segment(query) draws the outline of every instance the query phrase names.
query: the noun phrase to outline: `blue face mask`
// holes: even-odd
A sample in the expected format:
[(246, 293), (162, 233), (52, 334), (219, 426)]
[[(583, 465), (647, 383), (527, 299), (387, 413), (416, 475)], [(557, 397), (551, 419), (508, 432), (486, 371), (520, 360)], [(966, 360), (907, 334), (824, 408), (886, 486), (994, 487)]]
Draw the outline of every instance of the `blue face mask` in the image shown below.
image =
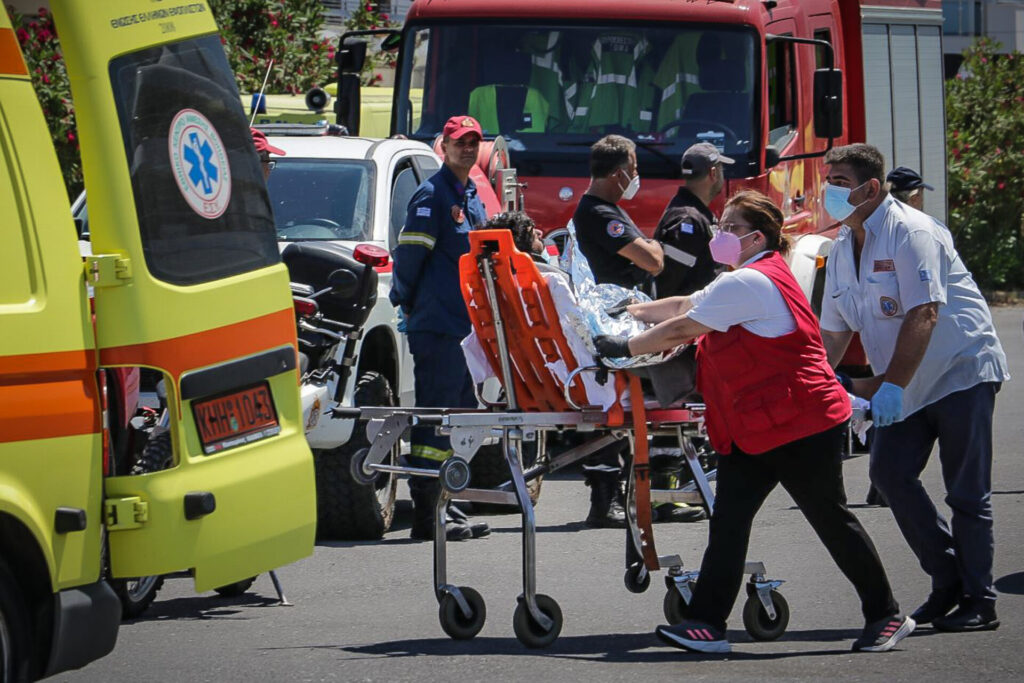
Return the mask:
[(867, 201), (854, 205), (850, 204), (848, 200), (851, 192), (867, 184), (866, 182), (855, 188), (846, 188), (833, 185), (829, 183), (825, 183), (824, 196), (824, 207), (826, 212), (835, 219), (839, 221), (844, 221), (861, 205)]

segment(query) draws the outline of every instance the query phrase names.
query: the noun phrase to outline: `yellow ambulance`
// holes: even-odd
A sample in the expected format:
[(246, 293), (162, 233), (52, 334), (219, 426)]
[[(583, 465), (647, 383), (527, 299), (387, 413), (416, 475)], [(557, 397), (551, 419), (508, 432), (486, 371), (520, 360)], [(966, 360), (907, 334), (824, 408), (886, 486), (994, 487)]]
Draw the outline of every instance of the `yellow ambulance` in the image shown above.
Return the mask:
[[(287, 271), (280, 261), (273, 220), (259, 162), (210, 8), (204, 0), (50, 0), (71, 81), (89, 203), (92, 254), (82, 260), (57, 158), (11, 24), (0, 11), (0, 365), (0, 681), (31, 680), (83, 665), (113, 650), (122, 608), (103, 577), (137, 577), (190, 569), (199, 592), (290, 563), (313, 552), (315, 517), (313, 464), (301, 424), (296, 368), (296, 334)], [(106, 430), (100, 376), (115, 367), (157, 370), (166, 384), (173, 461), (167, 470), (136, 476), (104, 476)]]

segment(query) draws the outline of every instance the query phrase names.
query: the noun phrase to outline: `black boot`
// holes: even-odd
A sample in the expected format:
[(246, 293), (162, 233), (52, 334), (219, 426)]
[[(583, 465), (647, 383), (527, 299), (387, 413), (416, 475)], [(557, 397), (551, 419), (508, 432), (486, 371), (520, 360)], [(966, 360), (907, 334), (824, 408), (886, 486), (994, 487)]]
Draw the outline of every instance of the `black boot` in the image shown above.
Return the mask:
[(591, 487), (590, 498), (590, 510), (585, 522), (588, 526), (596, 528), (626, 528), (626, 517), (621, 500), (622, 494), (617, 473), (595, 472), (589, 472), (587, 476), (586, 484)]
[[(413, 504), (413, 522), (409, 537), (416, 540), (434, 540), (435, 533), (434, 516), (440, 490), (440, 484), (436, 479), (420, 477), (409, 478), (410, 494)], [(489, 527), (485, 524), (470, 525), (467, 518), (455, 519), (446, 509), (446, 540), (457, 541), (486, 535), (490, 533)]]
[[(657, 462), (656, 469), (652, 472), (651, 481), (651, 489), (676, 490), (681, 489), (685, 481), (691, 478), (683, 476), (684, 467), (680, 458), (658, 458), (652, 457), (652, 464)], [(671, 502), (656, 505), (652, 505), (652, 520), (661, 523), (686, 523), (700, 521), (706, 518), (706, 513), (703, 507)], [(687, 467), (685, 472), (689, 474)]]

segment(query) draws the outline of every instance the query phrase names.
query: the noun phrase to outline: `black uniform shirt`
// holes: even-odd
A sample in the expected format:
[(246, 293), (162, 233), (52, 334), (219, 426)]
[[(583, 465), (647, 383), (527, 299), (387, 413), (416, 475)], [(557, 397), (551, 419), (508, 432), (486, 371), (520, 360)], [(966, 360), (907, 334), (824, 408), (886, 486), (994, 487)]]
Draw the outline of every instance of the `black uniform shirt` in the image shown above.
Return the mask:
[(616, 205), (585, 193), (580, 200), (572, 219), (574, 224), (580, 249), (587, 260), (598, 284), (610, 283), (629, 288), (647, 285), (650, 275), (627, 258), (618, 254), (621, 249), (644, 236), (624, 211)]
[(654, 238), (666, 246), (664, 270), (655, 279), (657, 298), (691, 294), (703, 288), (713, 280), (719, 267), (712, 258), (708, 244), (712, 236), (712, 226), (717, 222), (715, 216), (703, 202), (686, 187), (680, 187), (677, 193), (668, 204), (654, 233)]

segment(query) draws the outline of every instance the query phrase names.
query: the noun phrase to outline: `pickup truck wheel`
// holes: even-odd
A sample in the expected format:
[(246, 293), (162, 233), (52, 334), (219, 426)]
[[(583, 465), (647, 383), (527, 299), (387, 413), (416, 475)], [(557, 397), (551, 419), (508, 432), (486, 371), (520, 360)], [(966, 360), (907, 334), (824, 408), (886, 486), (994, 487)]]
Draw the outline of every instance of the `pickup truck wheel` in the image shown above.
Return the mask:
[[(351, 459), (359, 450), (370, 446), (366, 433), (366, 420), (358, 420), (348, 442), (334, 449), (313, 449), (317, 495), (317, 537), (322, 540), (379, 540), (390, 527), (393, 520), (397, 486), (397, 479), (393, 473), (382, 473), (372, 484), (364, 485), (353, 479), (350, 468)], [(378, 372), (370, 371), (360, 376), (356, 384), (353, 397), (355, 406), (392, 406), (396, 403), (388, 380)], [(393, 452), (385, 464), (395, 464), (395, 456)]]
[[(136, 618), (145, 612), (155, 599), (164, 582), (164, 576), (157, 575), (144, 577), (107, 579), (110, 585), (119, 598), (122, 606), (122, 618), (127, 619)], [(151, 435), (138, 459), (130, 470), (131, 475), (140, 475), (170, 468), (173, 464), (173, 452), (170, 432), (157, 428)]]
[(22, 593), (5, 563), (0, 559), (0, 681), (28, 681), (34, 678), (30, 673), (30, 635), (32, 631), (27, 610)]
[[(511, 479), (510, 470), (504, 457), (502, 445), (499, 443), (482, 445), (470, 462), (471, 477), (469, 486), (473, 488), (495, 488)], [(536, 463), (538, 450), (538, 441), (523, 442), (521, 460), (524, 471)], [(473, 503), (473, 511), (480, 513), (508, 514), (511, 506), (493, 503)], [(543, 475), (525, 483), (532, 504), (536, 505), (540, 495), (543, 481)]]

